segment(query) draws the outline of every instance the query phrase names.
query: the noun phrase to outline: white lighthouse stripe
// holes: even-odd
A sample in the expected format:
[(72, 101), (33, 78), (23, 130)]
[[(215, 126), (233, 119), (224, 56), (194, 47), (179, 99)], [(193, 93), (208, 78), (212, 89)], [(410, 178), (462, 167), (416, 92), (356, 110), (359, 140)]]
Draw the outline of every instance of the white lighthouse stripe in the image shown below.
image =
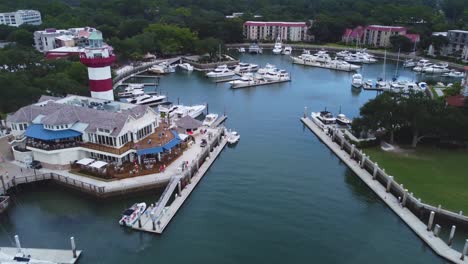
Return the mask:
[(112, 89), (111, 91), (99, 92), (95, 92), (91, 91), (91, 96), (92, 98), (96, 98), (106, 100), (114, 101), (114, 95)]
[(107, 67), (95, 68), (88, 67), (88, 75), (90, 80), (100, 80), (111, 79), (111, 71), (110, 66), (105, 66)]

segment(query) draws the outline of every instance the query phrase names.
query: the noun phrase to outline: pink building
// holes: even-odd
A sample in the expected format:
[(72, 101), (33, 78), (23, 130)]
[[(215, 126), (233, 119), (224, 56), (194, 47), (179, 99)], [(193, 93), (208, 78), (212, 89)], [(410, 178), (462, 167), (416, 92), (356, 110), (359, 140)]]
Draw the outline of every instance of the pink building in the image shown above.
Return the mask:
[(362, 40), (364, 35), (365, 29), (363, 26), (359, 26), (353, 29), (349, 28), (348, 27), (345, 31), (342, 37), (342, 42), (345, 42), (346, 44), (351, 43), (356, 43), (360, 44)]
[(357, 42), (358, 44), (362, 44), (377, 47), (387, 47), (391, 46), (390, 38), (393, 36), (400, 35), (406, 36), (409, 39), (414, 43), (419, 41), (421, 37), (417, 34), (408, 34), (406, 27), (396, 26), (370, 25), (366, 27), (359, 26), (353, 29), (346, 29), (342, 37), (342, 41), (346, 43), (353, 42)]
[(306, 22), (274, 22), (252, 21), (246, 21), (244, 24), (244, 35), (247, 39), (252, 40), (268, 40), (270, 41), (275, 40), (279, 37), (282, 41), (303, 41), (307, 40), (307, 30), (308, 28)]

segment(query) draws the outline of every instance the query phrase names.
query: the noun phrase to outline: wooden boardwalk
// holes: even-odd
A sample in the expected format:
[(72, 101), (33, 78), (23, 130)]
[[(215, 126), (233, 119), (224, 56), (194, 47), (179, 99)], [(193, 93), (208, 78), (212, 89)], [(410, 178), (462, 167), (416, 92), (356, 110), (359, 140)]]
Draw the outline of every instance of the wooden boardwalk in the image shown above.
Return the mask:
[[(67, 264), (72, 264), (76, 263), (82, 253), (81, 249), (76, 251), (77, 256), (74, 259), (72, 250), (46, 249), (26, 248), (22, 248), (21, 251), (24, 255), (29, 256), (31, 259), (48, 262), (48, 263)], [(0, 263), (17, 263), (12, 259), (18, 253), (18, 249), (14, 247), (0, 247)], [(28, 263), (37, 263), (33, 261)], [(25, 263), (27, 262), (16, 262), (18, 263)]]
[(439, 237), (435, 236), (433, 232), (427, 230), (427, 226), (406, 207), (402, 207), (398, 199), (386, 191), (386, 188), (377, 181), (373, 179), (373, 175), (359, 165), (359, 163), (352, 159), (346, 151), (342, 149), (339, 145), (332, 141), (330, 137), (309, 118), (302, 117), (301, 120), (312, 132), (344, 162), (370, 189), (374, 191), (377, 196), (393, 210), (395, 214), (399, 216), (422, 240), (440, 256), (454, 263), (468, 264), (468, 258), (461, 260), (462, 253), (455, 250), (450, 247)]
[[(219, 144), (209, 155), (206, 161), (201, 165), (196, 173), (191, 177), (191, 182), (184, 187), (180, 192), (180, 195), (175, 194), (177, 195), (173, 201), (169, 206), (164, 208), (160, 217), (156, 216), (158, 220), (153, 222), (151, 216), (146, 214), (142, 215), (141, 220), (141, 228), (137, 221), (132, 228), (136, 230), (148, 232), (156, 234), (161, 234), (181, 207), (200, 181), (219, 155), (224, 148), (226, 146), (227, 142), (226, 138), (221, 138)], [(172, 191), (171, 191), (166, 195), (172, 195)], [(212, 140), (212, 144), (215, 142), (216, 138)]]

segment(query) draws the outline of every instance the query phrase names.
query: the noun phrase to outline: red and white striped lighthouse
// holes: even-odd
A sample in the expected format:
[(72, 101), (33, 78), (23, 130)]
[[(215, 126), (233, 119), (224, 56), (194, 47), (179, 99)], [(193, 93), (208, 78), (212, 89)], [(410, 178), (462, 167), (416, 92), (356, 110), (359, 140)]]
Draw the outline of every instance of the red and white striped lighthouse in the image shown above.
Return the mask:
[(112, 80), (111, 71), (110, 67), (115, 60), (115, 56), (109, 47), (104, 47), (103, 44), (102, 34), (98, 31), (93, 31), (89, 37), (89, 46), (85, 48), (85, 50), (80, 56), (80, 61), (88, 67), (89, 86), (90, 86), (91, 97), (101, 99), (114, 101), (114, 98)]

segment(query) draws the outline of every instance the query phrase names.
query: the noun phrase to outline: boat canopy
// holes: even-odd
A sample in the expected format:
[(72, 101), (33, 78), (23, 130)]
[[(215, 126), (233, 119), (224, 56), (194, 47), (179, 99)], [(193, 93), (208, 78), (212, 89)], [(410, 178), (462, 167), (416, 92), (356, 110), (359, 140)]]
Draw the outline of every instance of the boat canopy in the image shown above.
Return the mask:
[(26, 131), (25, 135), (28, 137), (46, 141), (62, 139), (79, 137), (83, 134), (81, 133), (70, 129), (62, 130), (56, 130), (58, 131), (44, 129), (43, 125), (41, 124), (31, 124), (26, 130)]

